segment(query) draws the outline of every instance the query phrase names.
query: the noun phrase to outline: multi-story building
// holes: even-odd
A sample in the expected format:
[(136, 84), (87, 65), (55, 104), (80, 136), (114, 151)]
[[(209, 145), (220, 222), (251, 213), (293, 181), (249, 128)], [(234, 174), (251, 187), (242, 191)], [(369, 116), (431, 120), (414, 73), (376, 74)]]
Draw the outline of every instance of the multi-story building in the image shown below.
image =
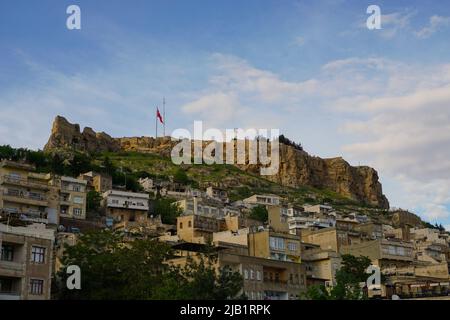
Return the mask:
[[(243, 293), (249, 300), (281, 300), (298, 299), (300, 294), (306, 290), (306, 275), (304, 265), (296, 262), (275, 260), (250, 255), (247, 246), (236, 243), (217, 241), (216, 244), (218, 258), (215, 266), (219, 269), (224, 268), (241, 274), (243, 278)], [(204, 251), (201, 245), (195, 246), (188, 243), (179, 243), (173, 247), (176, 251), (177, 257), (170, 261), (176, 265), (186, 265), (187, 257), (194, 258), (199, 257)]]
[(305, 265), (308, 286), (318, 284), (329, 286), (336, 284), (336, 272), (340, 269), (342, 260), (340, 254), (339, 254), (332, 250), (322, 250), (319, 245), (310, 244), (306, 243), (302, 243), (302, 261)]
[(287, 221), (289, 226), (289, 233), (294, 234), (301, 235), (302, 231), (307, 229), (310, 230), (317, 230), (327, 228), (334, 227), (337, 221), (331, 217), (327, 218), (318, 218), (311, 216), (306, 216), (302, 215), (304, 216), (299, 216), (289, 217)]
[(51, 183), (59, 189), (59, 211), (60, 217), (76, 219), (86, 219), (87, 185), (87, 181), (70, 177), (62, 176), (60, 177), (54, 177)]
[(112, 178), (109, 174), (101, 173), (90, 171), (79, 176), (78, 179), (81, 179), (87, 181), (87, 186), (88, 190), (94, 190), (98, 192), (99, 193), (103, 193), (107, 191), (112, 189)]
[(250, 207), (259, 205), (266, 206), (277, 206), (281, 204), (281, 199), (279, 196), (275, 195), (256, 195), (256, 194), (249, 197), (247, 198), (242, 200), (243, 203), (250, 206)]
[(303, 214), (304, 212), (304, 208), (300, 206), (291, 205), (290, 203), (290, 205), (282, 206), (281, 209), (281, 213), (286, 216), (291, 217), (299, 216)]
[(53, 253), (54, 231), (50, 229), (46, 229), (44, 224), (35, 224), (25, 227), (16, 227), (0, 224), (0, 245), (1, 249), (0, 262), (0, 300), (41, 300), (50, 299), (51, 277), (52, 269)]
[(323, 214), (330, 213), (333, 209), (331, 206), (327, 205), (317, 204), (319, 205), (306, 205), (304, 206), (304, 210), (307, 212), (319, 214)]
[(131, 232), (132, 230), (140, 231), (148, 226), (149, 196), (147, 193), (138, 193), (115, 190), (109, 190), (103, 194), (102, 206), (104, 207), (106, 215), (114, 220), (114, 228)]
[(224, 217), (227, 215), (239, 215), (239, 211), (235, 208), (229, 206), (225, 206), (221, 203), (216, 201), (211, 201), (196, 197), (190, 197), (182, 200), (176, 201), (176, 206), (177, 204), (186, 216), (192, 214), (199, 215), (210, 216), (218, 218)]
[(335, 227), (330, 227), (317, 230), (311, 230), (305, 229), (301, 231), (301, 238), (303, 242), (315, 244), (320, 246), (324, 250), (331, 250), (335, 252), (339, 253), (342, 246), (349, 245), (351, 241), (347, 232), (343, 230), (340, 230)]
[(17, 215), (22, 220), (39, 223), (49, 223), (58, 224), (58, 198), (57, 189), (50, 185), (51, 178), (51, 174), (41, 174), (35, 172), (35, 167), (27, 164), (3, 160), (0, 164), (0, 209), (9, 214)]
[(248, 242), (249, 254), (252, 256), (283, 261), (289, 261), (299, 263), (301, 262), (301, 242), (299, 236), (286, 233), (272, 231), (267, 228), (261, 228), (258, 230), (254, 230), (248, 234)]
[(357, 244), (353, 244), (341, 247), (341, 254), (350, 254), (356, 256), (366, 256), (370, 258), (374, 264), (378, 266), (383, 270), (384, 268), (401, 267), (406, 266), (414, 260), (413, 243), (394, 239), (390, 240), (386, 239), (378, 239), (371, 241), (365, 241)]
[(359, 224), (354, 226), (353, 230), (360, 233), (361, 238), (365, 240), (373, 240), (380, 239), (384, 237), (383, 229), (383, 225), (381, 223), (369, 222), (367, 223)]
[(201, 215), (195, 214), (191, 214), (187, 215), (182, 215), (177, 218), (177, 234), (180, 240), (187, 242), (196, 243), (206, 243), (210, 242), (213, 238), (213, 233), (226, 230), (225, 223), (223, 219), (218, 219), (215, 217)]
[(223, 202), (227, 202), (228, 200), (228, 194), (226, 190), (224, 189), (219, 188), (211, 186), (210, 186), (206, 188), (206, 195), (211, 198), (219, 200)]

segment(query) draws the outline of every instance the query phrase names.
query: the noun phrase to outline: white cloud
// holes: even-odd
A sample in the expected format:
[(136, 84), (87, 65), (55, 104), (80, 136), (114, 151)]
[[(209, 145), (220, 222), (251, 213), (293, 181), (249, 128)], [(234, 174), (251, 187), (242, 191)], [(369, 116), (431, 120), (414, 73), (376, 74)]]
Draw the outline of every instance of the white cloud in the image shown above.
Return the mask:
[(193, 114), (201, 119), (206, 120), (212, 125), (218, 124), (223, 121), (227, 121), (238, 116), (238, 113), (242, 112), (242, 106), (240, 106), (238, 99), (234, 93), (226, 94), (222, 92), (217, 92), (209, 94), (200, 97), (194, 101), (186, 104), (182, 107), (182, 111), (187, 114)]
[(428, 38), (440, 29), (444, 27), (446, 27), (450, 26), (450, 17), (444, 17), (436, 15), (433, 15), (429, 20), (429, 24), (420, 30), (414, 33), (419, 38), (423, 39)]
[[(423, 217), (432, 221), (445, 221), (450, 219), (450, 150), (450, 65), (426, 66), (408, 66), (390, 61), (382, 62), (371, 59), (349, 59), (331, 63), (324, 69), (337, 68), (332, 70), (352, 70), (356, 88), (361, 81), (372, 83), (375, 90), (372, 94), (360, 94), (359, 90), (351, 87), (338, 98), (333, 108), (339, 112), (358, 114), (357, 118), (345, 122), (342, 127), (344, 131), (353, 137), (357, 137), (354, 142), (343, 145), (343, 152), (351, 159), (368, 162), (399, 187), (389, 194), (392, 204), (421, 212)], [(381, 78), (385, 86), (378, 86)], [(370, 70), (365, 67), (369, 65), (375, 66)], [(380, 71), (384, 77), (379, 76)]]
[[(388, 188), (392, 204), (421, 212), (427, 219), (443, 221), (450, 218), (448, 211), (450, 197), (450, 65), (425, 66), (405, 64), (377, 57), (362, 58), (354, 57), (330, 62), (324, 65), (314, 77), (301, 81), (288, 81), (275, 72), (258, 68), (237, 57), (215, 53), (204, 71), (209, 82), (199, 90), (180, 85), (181, 90), (171, 97), (172, 101), (176, 99), (183, 112), (172, 120), (185, 125), (192, 120), (203, 120), (207, 122), (206, 127), (229, 128), (280, 128), (295, 133), (304, 145), (312, 145), (316, 150), (342, 147), (343, 157), (355, 163), (366, 163), (373, 166), (379, 171), (381, 178), (397, 184), (398, 188)], [(148, 79), (155, 78), (154, 71), (156, 67), (143, 58), (136, 63), (124, 62), (113, 67), (66, 75), (46, 69), (38, 70), (38, 81), (34, 85), (17, 89), (2, 95), (0, 106), (3, 120), (0, 124), (0, 144), (15, 142), (16, 146), (42, 147), (49, 135), (51, 118), (61, 113), (70, 119), (113, 134), (135, 135), (152, 134), (153, 96), (160, 95), (161, 88), (150, 86)], [(185, 78), (181, 70), (173, 70), (179, 78)], [(122, 126), (125, 117), (132, 126)], [(340, 126), (345, 135), (335, 131)], [(17, 110), (26, 116), (17, 117)]]
[(403, 30), (408, 28), (411, 20), (416, 13), (417, 12), (409, 11), (397, 12), (386, 14), (381, 16), (381, 24), (382, 26), (381, 35), (386, 38), (392, 38), (397, 35), (397, 33)]

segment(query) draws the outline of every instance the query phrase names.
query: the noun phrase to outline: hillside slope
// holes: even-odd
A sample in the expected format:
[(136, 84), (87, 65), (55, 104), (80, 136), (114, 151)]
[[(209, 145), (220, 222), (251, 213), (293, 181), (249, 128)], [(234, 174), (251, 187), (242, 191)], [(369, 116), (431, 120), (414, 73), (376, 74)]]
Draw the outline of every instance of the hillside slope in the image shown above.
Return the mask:
[[(280, 168), (277, 174), (272, 176), (264, 176), (264, 178), (282, 186), (293, 188), (309, 187), (330, 190), (341, 196), (357, 202), (385, 209), (389, 207), (389, 202), (382, 192), (382, 187), (375, 169), (364, 166), (353, 167), (341, 157), (326, 159), (310, 156), (307, 152), (286, 144), (280, 144)], [(133, 137), (113, 138), (104, 132), (98, 133), (87, 127), (81, 131), (79, 124), (72, 124), (63, 117), (57, 116), (53, 122), (52, 131), (44, 150), (49, 152), (61, 149), (68, 149), (91, 153), (106, 152), (116, 153), (121, 151), (153, 154), (157, 154), (163, 157), (168, 157), (172, 148), (176, 142), (167, 137), (156, 138), (150, 137)], [(238, 165), (239, 168), (253, 175), (257, 174), (258, 167), (249, 165)]]

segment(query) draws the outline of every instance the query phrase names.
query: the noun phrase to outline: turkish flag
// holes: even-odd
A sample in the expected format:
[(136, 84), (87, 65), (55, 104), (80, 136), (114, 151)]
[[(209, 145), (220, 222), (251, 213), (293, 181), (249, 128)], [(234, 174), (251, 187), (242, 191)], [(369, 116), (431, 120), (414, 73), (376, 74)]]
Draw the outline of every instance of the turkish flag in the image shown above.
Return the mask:
[(163, 119), (160, 113), (158, 108), (157, 107), (157, 111), (156, 115), (159, 120), (163, 125), (164, 123)]

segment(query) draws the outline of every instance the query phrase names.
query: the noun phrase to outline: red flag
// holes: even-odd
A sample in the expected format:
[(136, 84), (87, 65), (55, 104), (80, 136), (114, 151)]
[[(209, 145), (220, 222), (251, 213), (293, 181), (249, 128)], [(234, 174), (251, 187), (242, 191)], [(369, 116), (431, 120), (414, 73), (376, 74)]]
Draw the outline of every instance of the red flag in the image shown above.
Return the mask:
[(163, 119), (160, 113), (158, 108), (157, 107), (157, 111), (156, 115), (159, 120), (163, 125), (164, 123)]

